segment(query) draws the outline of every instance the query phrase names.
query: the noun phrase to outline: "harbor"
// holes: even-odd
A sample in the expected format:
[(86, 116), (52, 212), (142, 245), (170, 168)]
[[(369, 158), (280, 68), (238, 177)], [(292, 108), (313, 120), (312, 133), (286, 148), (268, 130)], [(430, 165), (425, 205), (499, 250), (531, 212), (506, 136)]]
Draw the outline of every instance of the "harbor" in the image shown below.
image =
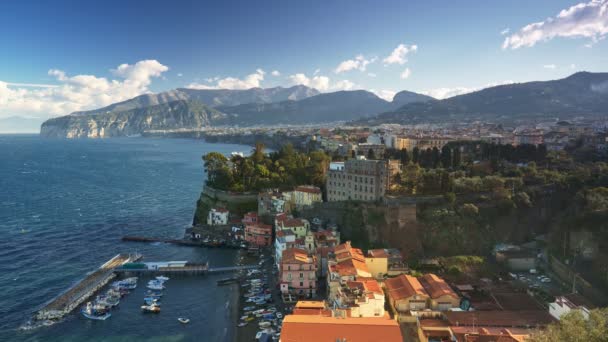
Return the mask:
[(126, 263), (133, 262), (140, 260), (142, 256), (136, 253), (134, 254), (118, 254), (99, 267), (98, 269), (91, 273), (55, 298), (46, 304), (36, 313), (35, 318), (40, 321), (61, 319), (72, 311), (104, 286), (111, 280), (116, 277), (115, 269)]

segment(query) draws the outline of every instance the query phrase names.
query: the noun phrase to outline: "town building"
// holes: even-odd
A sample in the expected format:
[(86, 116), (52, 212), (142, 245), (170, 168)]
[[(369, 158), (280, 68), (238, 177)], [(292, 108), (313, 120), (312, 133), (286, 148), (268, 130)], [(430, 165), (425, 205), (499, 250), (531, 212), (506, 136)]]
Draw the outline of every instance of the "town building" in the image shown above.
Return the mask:
[(289, 209), (288, 202), (283, 193), (276, 190), (265, 192), (259, 193), (258, 198), (258, 215), (274, 215), (280, 213), (287, 212), (291, 211)]
[(446, 137), (440, 137), (429, 136), (425, 137), (393, 137), (393, 148), (400, 150), (404, 148), (411, 152), (416, 147), (420, 150), (432, 149), (435, 148), (440, 149), (453, 139)]
[(309, 230), (310, 224), (308, 220), (300, 218), (294, 218), (289, 216), (283, 215), (285, 216), (279, 216), (275, 219), (276, 227), (277, 231), (282, 230), (288, 229), (292, 231), (296, 236), (296, 238), (305, 238), (305, 237)]
[(285, 230), (277, 230), (275, 236), (275, 262), (278, 270), (280, 270), (280, 266), (282, 258), (283, 251), (289, 248), (295, 248), (296, 239), (295, 234), (291, 230), (287, 229)]
[(375, 341), (390, 342), (401, 342), (403, 339), (399, 325), (397, 322), (386, 317), (359, 318), (357, 317), (334, 317), (322, 315), (300, 314), (292, 314), (285, 317), (283, 323), (281, 333), (281, 341), (298, 342), (320, 341), (343, 342), (371, 342)]
[(386, 146), (382, 143), (360, 143), (357, 147), (357, 151), (359, 155), (364, 156), (371, 159), (383, 159), (386, 150)]
[(385, 160), (350, 159), (343, 163), (332, 163), (328, 172), (326, 181), (327, 197), (328, 201), (338, 201), (357, 200), (370, 201), (377, 200), (383, 197), (390, 182), (389, 163)]
[(272, 226), (258, 222), (259, 223), (245, 225), (244, 232), (245, 230), (245, 239), (250, 245), (260, 247), (266, 247), (272, 245)]
[(429, 309), (441, 311), (449, 310), (453, 308), (458, 308), (460, 304), (460, 298), (445, 281), (434, 274), (428, 273), (419, 278), (420, 282), (429, 296)]
[(295, 208), (299, 209), (311, 206), (315, 203), (319, 203), (322, 202), (322, 193), (320, 188), (315, 186), (307, 185), (302, 185), (297, 187), (292, 191), (284, 193), (285, 195)]
[(543, 144), (543, 135), (542, 131), (538, 130), (529, 130), (525, 129), (527, 130), (522, 130), (514, 133), (514, 139), (513, 143), (515, 146), (520, 145), (529, 144), (534, 145), (538, 145)]
[(209, 225), (226, 225), (228, 224), (229, 216), (229, 212), (227, 209), (221, 208), (213, 208), (208, 212), (207, 223)]
[(402, 315), (405, 316), (410, 314), (410, 311), (423, 310), (427, 309), (427, 304), (429, 300), (429, 295), (416, 277), (403, 274), (393, 278), (386, 279), (384, 283), (387, 292), (389, 304), (398, 317)]
[(385, 300), (384, 294), (375, 278), (373, 278), (366, 264), (364, 255), (360, 249), (352, 247), (349, 240), (347, 242), (337, 246), (328, 255), (327, 287), (328, 295), (328, 303), (333, 309), (348, 315), (360, 317), (368, 317), (383, 316)]
[(291, 248), (283, 251), (281, 260), (280, 277), (280, 291), (285, 294), (288, 293), (300, 296), (307, 296), (311, 297), (316, 295), (317, 285), (317, 262), (315, 256), (309, 256), (306, 250), (298, 248)]
[(556, 297), (554, 302), (549, 303), (549, 314), (555, 318), (560, 320), (562, 316), (573, 311), (577, 311), (581, 313), (585, 319), (588, 319), (590, 310), (594, 308), (593, 304), (588, 303), (583, 297), (577, 294), (567, 294), (569, 295), (560, 296)]
[(388, 253), (383, 249), (375, 249), (373, 250), (368, 250), (367, 255), (365, 258), (365, 262), (372, 276), (378, 279), (382, 279), (388, 272)]

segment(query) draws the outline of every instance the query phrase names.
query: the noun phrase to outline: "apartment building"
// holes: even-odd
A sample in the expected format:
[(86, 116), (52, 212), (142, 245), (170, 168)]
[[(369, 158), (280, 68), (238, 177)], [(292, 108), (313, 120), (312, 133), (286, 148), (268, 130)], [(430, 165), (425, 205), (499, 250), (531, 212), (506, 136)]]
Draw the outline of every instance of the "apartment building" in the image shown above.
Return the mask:
[(281, 292), (286, 293), (291, 293), (303, 296), (315, 296), (317, 285), (317, 263), (315, 255), (309, 256), (307, 251), (299, 248), (291, 248), (283, 251), (282, 256), (280, 272), (280, 277), (281, 281), (280, 286)]
[(326, 184), (328, 201), (344, 201), (349, 200), (372, 201), (377, 200), (383, 197), (389, 184), (390, 175), (389, 168), (389, 162), (385, 160), (352, 159), (342, 163), (332, 163), (328, 172)]
[(438, 136), (438, 137), (431, 136), (427, 137), (393, 137), (393, 144), (394, 148), (400, 150), (405, 148), (409, 151), (411, 151), (416, 147), (421, 150), (432, 149), (436, 147), (440, 149), (452, 140), (451, 138)]

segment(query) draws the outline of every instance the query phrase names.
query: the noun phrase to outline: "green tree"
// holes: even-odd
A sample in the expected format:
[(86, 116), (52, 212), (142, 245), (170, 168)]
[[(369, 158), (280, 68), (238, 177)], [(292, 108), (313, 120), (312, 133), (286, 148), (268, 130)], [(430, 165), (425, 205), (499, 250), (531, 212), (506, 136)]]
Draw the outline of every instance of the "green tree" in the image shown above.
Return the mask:
[(605, 308), (601, 309), (595, 309), (590, 311), (589, 318), (585, 319), (581, 312), (577, 311), (572, 311), (562, 316), (558, 322), (551, 324), (544, 330), (540, 330), (531, 336), (529, 341), (534, 342), (553, 342), (557, 341), (570, 342), (607, 341), (608, 341), (608, 310)]
[(441, 162), (443, 167), (449, 169), (452, 167), (452, 152), (451, 148), (447, 145), (442, 146), (441, 155)]
[(461, 151), (459, 147), (456, 147), (453, 151), (453, 159), (452, 164), (454, 168), (459, 168), (461, 165)]
[(413, 151), (412, 158), (413, 163), (418, 164), (420, 163), (420, 151), (418, 147), (414, 147)]

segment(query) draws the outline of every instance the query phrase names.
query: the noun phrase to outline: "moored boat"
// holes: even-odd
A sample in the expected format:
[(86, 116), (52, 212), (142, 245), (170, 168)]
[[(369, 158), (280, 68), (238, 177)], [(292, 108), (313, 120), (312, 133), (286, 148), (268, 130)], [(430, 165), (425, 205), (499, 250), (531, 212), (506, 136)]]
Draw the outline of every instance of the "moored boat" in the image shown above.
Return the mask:
[(183, 324), (186, 324), (190, 322), (190, 319), (186, 318), (184, 318), (180, 317), (179, 319), (178, 317), (178, 321)]
[(157, 304), (154, 304), (150, 305), (145, 305), (141, 306), (141, 308), (143, 312), (158, 313), (161, 311), (160, 306), (157, 305)]
[(104, 311), (102, 312), (95, 310), (94, 305), (90, 302), (88, 302), (85, 308), (82, 309), (81, 312), (83, 316), (89, 319), (96, 320), (105, 320), (110, 317), (111, 317), (111, 313)]

